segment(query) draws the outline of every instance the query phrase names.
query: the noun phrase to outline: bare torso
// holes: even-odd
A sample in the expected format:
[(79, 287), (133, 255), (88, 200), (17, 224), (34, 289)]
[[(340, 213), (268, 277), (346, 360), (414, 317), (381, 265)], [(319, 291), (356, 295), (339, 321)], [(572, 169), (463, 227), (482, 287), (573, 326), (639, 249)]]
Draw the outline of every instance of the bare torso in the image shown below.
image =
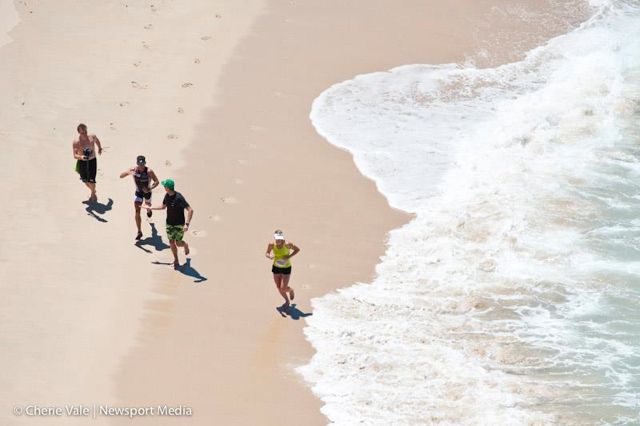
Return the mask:
[(85, 136), (80, 134), (78, 139), (74, 140), (73, 144), (74, 152), (78, 155), (83, 155), (85, 149), (87, 148), (91, 150), (91, 153), (87, 160), (92, 160), (90, 159), (96, 158), (95, 142), (97, 138), (94, 134)]

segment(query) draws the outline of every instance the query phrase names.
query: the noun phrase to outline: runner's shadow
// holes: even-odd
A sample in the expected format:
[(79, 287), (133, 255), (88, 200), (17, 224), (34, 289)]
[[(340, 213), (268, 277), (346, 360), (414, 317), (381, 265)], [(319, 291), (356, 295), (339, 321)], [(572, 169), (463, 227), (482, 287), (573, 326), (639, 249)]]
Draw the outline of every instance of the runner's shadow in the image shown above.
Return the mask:
[(113, 203), (113, 199), (109, 198), (107, 203), (103, 204), (99, 202), (88, 200), (82, 202), (87, 206), (85, 210), (89, 216), (91, 216), (100, 222), (104, 223), (109, 222), (97, 214), (103, 215), (112, 209)]
[(200, 274), (196, 269), (191, 266), (191, 259), (187, 258), (185, 264), (181, 265), (178, 269), (182, 274), (195, 278), (194, 282), (197, 283), (203, 282), (208, 279)]
[(296, 304), (291, 304), (288, 309), (283, 305), (276, 308), (276, 309), (281, 316), (286, 317), (287, 315), (292, 318), (290, 319), (297, 320), (314, 314), (310, 313), (305, 313), (296, 308)]
[(152, 233), (150, 237), (147, 237), (143, 239), (136, 241), (135, 245), (142, 250), (149, 253), (153, 252), (141, 246), (150, 246), (154, 247), (155, 251), (161, 251), (171, 247), (162, 241), (162, 237), (158, 233), (154, 223), (150, 223)]
[[(181, 273), (188, 276), (195, 278), (194, 282), (199, 283), (208, 280), (208, 278), (201, 275), (196, 269), (191, 266), (191, 259), (187, 257), (186, 263), (183, 264), (176, 270)], [(167, 262), (153, 261), (152, 264), (161, 265), (173, 265), (173, 262)]]

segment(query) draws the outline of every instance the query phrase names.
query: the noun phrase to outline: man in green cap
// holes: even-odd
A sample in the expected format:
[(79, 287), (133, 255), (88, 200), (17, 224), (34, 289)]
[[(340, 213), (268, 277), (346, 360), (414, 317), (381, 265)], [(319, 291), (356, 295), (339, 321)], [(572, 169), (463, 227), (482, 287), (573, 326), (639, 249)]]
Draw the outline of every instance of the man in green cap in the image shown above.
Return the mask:
[[(174, 259), (174, 268), (179, 268), (179, 264), (177, 247), (184, 247), (185, 256), (189, 254), (189, 245), (183, 240), (184, 234), (188, 230), (194, 211), (181, 193), (175, 191), (175, 184), (173, 179), (166, 179), (161, 182), (166, 192), (162, 206), (158, 207), (144, 206), (149, 210), (160, 210), (167, 209), (166, 229)], [(186, 222), (184, 212), (187, 209), (187, 217)]]

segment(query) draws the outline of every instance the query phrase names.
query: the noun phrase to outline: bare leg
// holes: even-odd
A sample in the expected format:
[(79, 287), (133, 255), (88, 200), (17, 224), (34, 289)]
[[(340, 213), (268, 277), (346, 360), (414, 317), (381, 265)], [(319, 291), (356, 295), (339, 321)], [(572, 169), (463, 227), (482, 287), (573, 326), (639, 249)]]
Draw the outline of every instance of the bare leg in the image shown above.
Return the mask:
[(91, 194), (90, 199), (94, 200), (92, 201), (97, 201), (96, 186), (96, 184), (91, 182), (87, 182), (86, 184), (91, 191)]
[(283, 275), (282, 286), (284, 292), (288, 292), (290, 299), (293, 300), (295, 295), (294, 290), (288, 285), (291, 275), (289, 274), (285, 274), (287, 275)]
[[(147, 210), (147, 217), (150, 218), (152, 217), (152, 210)], [(150, 207), (151, 207), (151, 201), (149, 200), (145, 200), (145, 204)]]
[(83, 182), (91, 192), (89, 200), (93, 201), (97, 201), (96, 188), (96, 184), (91, 182)]
[(170, 240), (170, 246), (174, 259), (174, 268), (178, 268), (180, 266), (179, 264), (177, 248), (176, 241), (174, 240)]
[(137, 233), (136, 240), (138, 240), (142, 238), (141, 223), (141, 204), (139, 203), (134, 203), (135, 211), (135, 220), (137, 228)]
[(186, 241), (183, 240), (183, 241), (176, 242), (177, 246), (183, 247), (184, 248), (185, 256), (190, 254), (189, 253), (190, 251), (189, 246), (186, 242)]
[(284, 304), (287, 308), (289, 305), (289, 299), (287, 295), (286, 291), (284, 291), (283, 283), (283, 279), (284, 275), (282, 274), (277, 274), (273, 273), (274, 281), (278, 290), (281, 295), (285, 300), (285, 304)]

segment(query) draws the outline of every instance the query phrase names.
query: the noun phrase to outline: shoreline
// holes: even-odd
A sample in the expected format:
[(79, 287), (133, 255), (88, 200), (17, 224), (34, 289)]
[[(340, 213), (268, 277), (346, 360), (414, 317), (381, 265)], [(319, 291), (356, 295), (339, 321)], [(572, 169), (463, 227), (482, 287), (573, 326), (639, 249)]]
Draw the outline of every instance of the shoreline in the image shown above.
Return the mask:
[[(349, 152), (334, 147), (316, 133), (308, 117), (313, 100), (329, 86), (362, 73), (414, 62), (462, 62), (474, 49), (474, 34), (450, 36), (452, 21), (438, 22), (439, 16), (448, 14), (446, 6), (411, 4), (416, 10), (440, 12), (428, 15), (435, 40), (421, 43), (424, 16), (387, 13), (383, 2), (369, 2), (366, 12), (354, 5), (334, 5), (330, 8), (271, 1), (267, 13), (260, 16), (227, 64), (219, 84), (222, 89), (215, 101), (216, 106), (206, 112), (196, 134), (212, 136), (191, 144), (185, 156), (192, 159), (188, 169), (183, 170), (184, 193), (196, 209), (196, 231), (202, 238), (192, 238), (192, 246), (198, 249), (194, 262), (196, 271), (203, 272), (209, 258), (208, 271), (234, 271), (229, 283), (223, 273), (214, 283), (210, 276), (203, 291), (181, 290), (171, 299), (170, 308), (149, 307), (142, 336), (157, 336), (142, 343), (124, 361), (119, 374), (123, 400), (162, 399), (170, 389), (179, 389), (185, 400), (194, 401), (194, 412), (210, 421), (275, 424), (284, 416), (290, 421), (324, 425), (328, 420), (319, 413), (320, 403), (294, 369), (309, 360), (313, 350), (302, 334), (302, 321), (311, 299), (373, 277), (375, 261), (383, 253), (387, 232), (407, 222), (410, 215), (391, 209), (370, 180), (359, 173)], [(261, 256), (275, 228), (281, 228), (303, 251), (294, 261), (292, 285), (296, 290), (300, 319), (293, 324), (278, 317), (273, 308), (279, 304), (268, 268)], [(465, 2), (465, 11), (454, 17), (453, 28), (461, 28), (496, 2)], [(166, 365), (182, 365), (189, 363), (189, 371), (166, 378), (153, 378), (151, 373)], [(169, 274), (155, 287), (159, 293), (169, 293), (179, 280)], [(354, 20), (360, 19), (363, 27), (376, 29), (366, 34), (348, 32)], [(188, 189), (198, 182), (206, 182), (209, 189), (206, 193)], [(287, 391), (286, 406), (280, 412), (280, 389)], [(381, 45), (382, 55), (366, 50), (369, 44)], [(331, 244), (348, 235), (348, 246), (342, 247)], [(277, 191), (276, 182), (286, 182), (286, 192)], [(193, 338), (205, 338), (194, 348), (188, 347)], [(297, 213), (281, 221), (281, 211)], [(288, 180), (289, 175), (305, 182), (300, 185)], [(521, 53), (505, 51), (505, 58)], [(313, 193), (309, 194), (308, 182), (313, 182)], [(363, 217), (359, 211), (377, 212)], [(403, 51), (393, 49), (404, 42)], [(203, 215), (210, 221), (204, 226)]]
[[(9, 154), (0, 163), (19, 211), (30, 212), (1, 227), (4, 236), (16, 243), (11, 252), (0, 249), (1, 281), (11, 283), (3, 292), (6, 330), (13, 339), (3, 361), (9, 366), (0, 419), (24, 425), (9, 414), (11, 405), (42, 400), (52, 404), (95, 403), (118, 405), (181, 405), (193, 407), (192, 423), (277, 424), (284, 420), (307, 424), (326, 424), (321, 404), (294, 368), (308, 362), (314, 351), (302, 332), (312, 299), (373, 277), (389, 231), (407, 222), (411, 215), (391, 209), (372, 181), (360, 174), (349, 152), (334, 147), (316, 133), (308, 116), (313, 100), (331, 85), (355, 76), (410, 63), (461, 62), (478, 47), (470, 24), (504, 1), (465, 1), (455, 13), (434, 1), (409, 3), (390, 9), (385, 1), (322, 5), (256, 0), (238, 5), (233, 2), (147, 5), (102, 4), (89, 11), (68, 0), (55, 6), (18, 9), (23, 19), (13, 31), (15, 42), (1, 47), (0, 84), (7, 96), (0, 121)], [(193, 249), (189, 266), (181, 275), (162, 263), (169, 260), (162, 211), (152, 218), (159, 236), (133, 248), (132, 182), (117, 179), (117, 173), (131, 166), (137, 154), (144, 154), (161, 180), (171, 176), (196, 212), (187, 238)], [(70, 145), (78, 121), (85, 121), (107, 149), (99, 161), (98, 193), (105, 207), (91, 216), (79, 201), (86, 193), (71, 172)], [(274, 309), (280, 303), (263, 250), (277, 227), (303, 250), (294, 261), (292, 284), (296, 291), (297, 318), (281, 318)], [(138, 418), (142, 423), (161, 424), (174, 419)], [(103, 424), (122, 423), (130, 419), (102, 418)], [(162, 188), (155, 190), (154, 206), (162, 199)], [(144, 237), (149, 237), (149, 225), (143, 216)], [(50, 421), (68, 425), (68, 417)], [(78, 21), (71, 31), (58, 31)], [(24, 184), (33, 190), (22, 196)]]

